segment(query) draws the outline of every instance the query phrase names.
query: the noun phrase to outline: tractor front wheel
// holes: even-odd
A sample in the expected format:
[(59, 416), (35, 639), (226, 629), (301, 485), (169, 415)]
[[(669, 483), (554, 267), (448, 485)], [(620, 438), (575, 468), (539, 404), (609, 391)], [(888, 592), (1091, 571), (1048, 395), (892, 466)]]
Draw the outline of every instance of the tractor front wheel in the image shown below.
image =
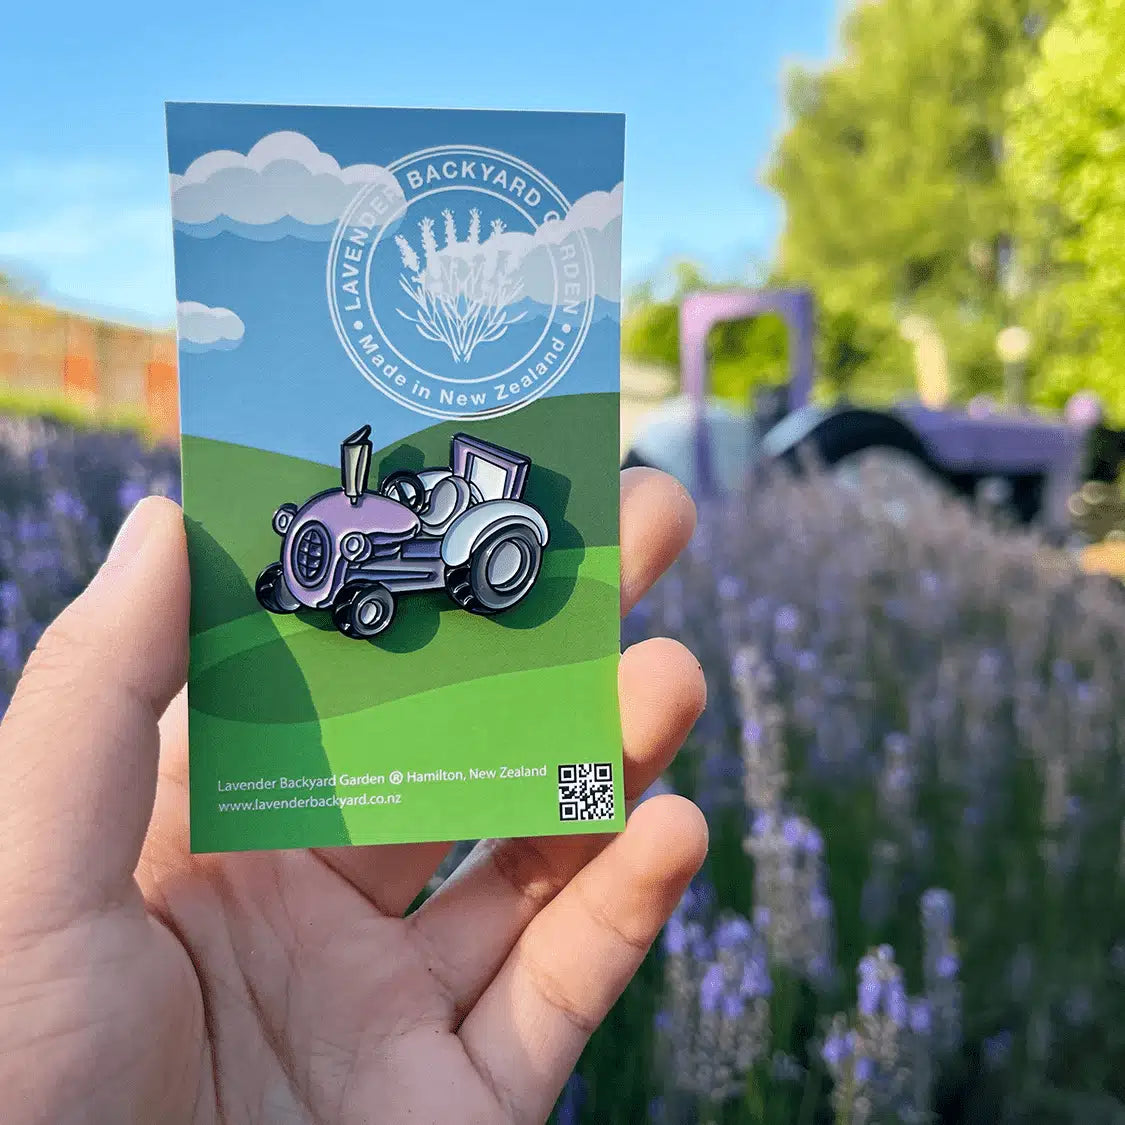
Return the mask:
[(258, 577), (255, 584), (255, 594), (260, 604), (269, 612), (275, 614), (287, 614), (295, 612), (300, 606), (300, 602), (292, 596), (284, 578), (283, 569), (280, 562), (274, 562), (265, 567)]
[(542, 547), (534, 531), (523, 524), (500, 528), (485, 536), (472, 551), (467, 565), (455, 568), (447, 575), (447, 590), (451, 598), (464, 609), (477, 614), (490, 615), (512, 608), (521, 601), (532, 588), (538, 576), (542, 558)]
[(392, 592), (385, 586), (379, 583), (347, 583), (339, 593), (332, 609), (332, 616), (335, 626), (343, 635), (355, 639), (370, 639), (385, 631), (391, 625), (395, 611), (395, 601)]

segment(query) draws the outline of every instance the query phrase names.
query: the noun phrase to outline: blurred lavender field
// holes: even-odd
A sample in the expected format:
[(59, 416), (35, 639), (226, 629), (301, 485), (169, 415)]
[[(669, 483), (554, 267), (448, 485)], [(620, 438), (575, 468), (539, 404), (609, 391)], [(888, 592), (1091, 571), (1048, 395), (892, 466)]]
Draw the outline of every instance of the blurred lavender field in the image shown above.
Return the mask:
[(125, 515), (141, 497), (156, 492), (179, 499), (179, 456), (165, 447), (149, 448), (135, 432), (88, 429), (45, 418), (0, 417), (0, 711), (6, 708), (24, 662), (47, 624), (83, 589), (99, 565)]
[[(1125, 1123), (1125, 710), (1116, 687), (1125, 664), (1125, 591), (1110, 579), (1086, 577), (1067, 558), (936, 491), (932, 481), (876, 460), (845, 476), (759, 479), (726, 502), (704, 505), (693, 547), (625, 623), (626, 644), (650, 635), (678, 636), (698, 654), (707, 672), (711, 701), (665, 785), (691, 796), (706, 810), (712, 833), (711, 857), (633, 985), (593, 1040), (555, 1113), (557, 1122), (748, 1123)], [(44, 627), (86, 584), (129, 508), (149, 492), (179, 496), (177, 455), (125, 432), (105, 433), (41, 419), (0, 418), (0, 704), (6, 704), (23, 663)]]
[[(908, 469), (877, 459), (845, 476), (760, 480), (728, 501), (705, 507), (691, 550), (626, 622), (626, 643), (651, 635), (678, 636), (701, 657), (709, 681), (709, 705), (667, 782), (703, 805), (713, 832), (710, 858), (643, 972), (588, 1052), (557, 1115), (560, 1121), (745, 1122), (1125, 1122), (1125, 795), (1125, 710), (1117, 686), (1125, 664), (1125, 595), (1111, 579), (1085, 577), (1069, 559), (949, 498)], [(648, 1054), (642, 1066), (619, 1045), (624, 1039)]]

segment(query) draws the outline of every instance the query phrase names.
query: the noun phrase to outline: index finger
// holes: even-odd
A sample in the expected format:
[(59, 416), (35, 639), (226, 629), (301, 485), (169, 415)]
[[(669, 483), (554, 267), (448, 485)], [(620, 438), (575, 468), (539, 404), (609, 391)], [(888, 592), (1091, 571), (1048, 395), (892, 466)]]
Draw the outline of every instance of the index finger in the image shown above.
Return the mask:
[(696, 511), (692, 498), (680, 482), (662, 471), (645, 467), (632, 467), (621, 473), (621, 613), (627, 614), (687, 545), (695, 529)]

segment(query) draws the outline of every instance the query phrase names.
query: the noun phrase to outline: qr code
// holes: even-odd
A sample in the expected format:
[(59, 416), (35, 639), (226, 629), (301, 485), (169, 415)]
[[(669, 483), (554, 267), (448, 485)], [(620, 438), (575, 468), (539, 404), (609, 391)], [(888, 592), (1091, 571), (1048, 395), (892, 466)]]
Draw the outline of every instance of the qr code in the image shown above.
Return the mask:
[(616, 813), (612, 763), (578, 763), (558, 766), (558, 796), (560, 821), (589, 821), (612, 820)]

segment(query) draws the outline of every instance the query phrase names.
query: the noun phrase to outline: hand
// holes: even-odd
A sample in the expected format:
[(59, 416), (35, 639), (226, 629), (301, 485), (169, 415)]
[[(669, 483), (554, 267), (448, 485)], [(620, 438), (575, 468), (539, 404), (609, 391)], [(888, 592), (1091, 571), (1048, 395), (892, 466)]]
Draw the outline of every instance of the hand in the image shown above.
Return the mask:
[[(188, 849), (185, 679), (188, 577), (180, 510), (171, 502), (150, 498), (133, 511), (94, 582), (42, 637), (0, 729), (0, 1086), (5, 1123), (364, 1122), (455, 1125), (544, 1122), (591, 1032), (626, 985), (705, 855), (706, 828), (698, 809), (679, 797), (656, 797), (639, 807), (621, 835), (484, 842), (419, 910), (403, 916), (449, 849), (448, 843), (191, 856)], [(624, 653), (619, 676), (628, 798), (636, 798), (664, 768), (704, 705), (703, 673), (688, 652), (672, 641), (654, 639)], [(682, 489), (658, 472), (634, 468), (622, 477), (622, 599), (627, 610), (684, 546), (694, 525), (694, 509)]]

